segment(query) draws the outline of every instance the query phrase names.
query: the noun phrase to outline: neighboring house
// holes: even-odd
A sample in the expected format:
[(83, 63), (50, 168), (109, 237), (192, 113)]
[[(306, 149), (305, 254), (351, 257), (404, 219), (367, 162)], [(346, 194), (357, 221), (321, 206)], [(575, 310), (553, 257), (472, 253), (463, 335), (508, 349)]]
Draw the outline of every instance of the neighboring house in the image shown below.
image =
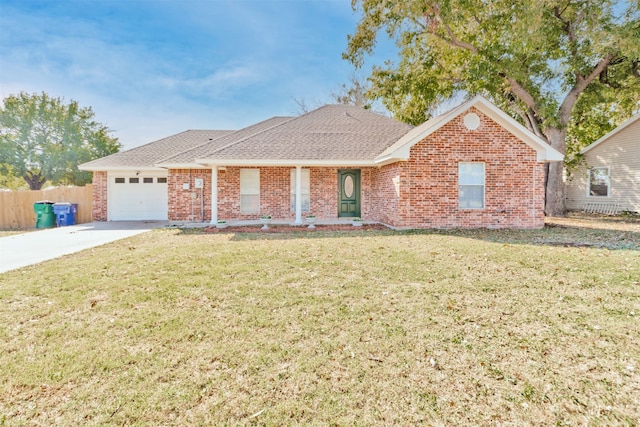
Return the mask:
[[(166, 171), (167, 219), (178, 221), (257, 220), (260, 215), (272, 215), (273, 219), (301, 223), (306, 213), (314, 213), (320, 221), (356, 217), (400, 228), (504, 227), (537, 228), (544, 226), (544, 162), (563, 160), (562, 155), (487, 100), (479, 96), (415, 128), (361, 108), (345, 105), (325, 106), (298, 117), (276, 117), (238, 131), (224, 133), (183, 150), (178, 149), (151, 164), (154, 171)], [(137, 216), (122, 218), (123, 209), (109, 201), (115, 193), (123, 191), (130, 197), (140, 197), (140, 190), (126, 190), (127, 186), (145, 187), (144, 181), (135, 181), (135, 149), (81, 165), (81, 169), (94, 171), (94, 219), (99, 221), (119, 219), (156, 219)], [(146, 146), (149, 151), (159, 140)]]
[(567, 180), (567, 209), (572, 210), (583, 210), (615, 213), (621, 211), (640, 212), (640, 114), (628, 120), (581, 151), (584, 163), (575, 170)]

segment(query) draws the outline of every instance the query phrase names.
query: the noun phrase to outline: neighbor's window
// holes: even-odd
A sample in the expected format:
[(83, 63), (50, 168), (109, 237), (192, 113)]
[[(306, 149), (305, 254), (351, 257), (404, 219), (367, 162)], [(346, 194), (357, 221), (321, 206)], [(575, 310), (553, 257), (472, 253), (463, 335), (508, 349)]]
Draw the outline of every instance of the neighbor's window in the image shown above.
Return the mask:
[(135, 177), (136, 178), (131, 177), (133, 178), (129, 178), (129, 183), (139, 183), (139, 178)]
[(115, 178), (115, 183), (118, 184), (125, 183), (125, 178), (121, 177), (119, 178)]
[(588, 182), (589, 186), (588, 191), (588, 196), (599, 197), (608, 197), (610, 194), (610, 182), (609, 167), (598, 167), (589, 169), (588, 174)]
[(459, 209), (483, 209), (485, 206), (485, 164), (478, 162), (461, 162), (459, 165)]
[[(301, 200), (302, 212), (309, 212), (310, 208), (310, 169), (301, 169)], [(290, 190), (290, 201), (291, 211), (295, 213), (296, 199), (296, 169), (291, 169), (290, 178), (291, 176), (290, 183), (291, 181)]]
[(259, 169), (240, 169), (240, 209), (241, 213), (259, 213), (260, 203), (260, 173)]

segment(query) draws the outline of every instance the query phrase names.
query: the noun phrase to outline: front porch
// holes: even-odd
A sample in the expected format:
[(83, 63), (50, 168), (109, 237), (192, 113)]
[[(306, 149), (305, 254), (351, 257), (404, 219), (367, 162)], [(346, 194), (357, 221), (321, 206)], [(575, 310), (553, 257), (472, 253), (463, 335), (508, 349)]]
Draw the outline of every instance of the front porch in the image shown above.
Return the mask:
[(349, 222), (352, 217), (360, 217), (369, 221), (377, 221), (381, 219), (375, 202), (379, 200), (372, 186), (372, 168), (340, 167), (264, 166), (254, 167), (209, 165), (208, 167), (196, 170), (186, 170), (170, 169), (168, 178), (169, 220), (179, 223), (188, 222), (195, 223), (204, 222), (214, 227), (219, 220), (226, 220), (231, 225), (244, 226), (257, 223), (262, 215), (271, 215), (274, 219), (273, 224), (294, 224), (304, 226), (308, 215), (315, 215), (319, 224), (340, 224), (342, 220)]

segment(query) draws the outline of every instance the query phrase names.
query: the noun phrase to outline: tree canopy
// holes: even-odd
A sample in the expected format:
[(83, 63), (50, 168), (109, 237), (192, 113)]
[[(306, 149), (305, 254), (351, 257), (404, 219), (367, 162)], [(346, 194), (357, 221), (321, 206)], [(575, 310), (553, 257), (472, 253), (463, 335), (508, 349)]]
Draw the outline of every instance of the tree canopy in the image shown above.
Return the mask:
[[(599, 131), (599, 126), (612, 127), (629, 116), (640, 100), (640, 8), (637, 1), (589, 0), (412, 0), (397, 1), (379, 0), (352, 0), (353, 8), (361, 11), (362, 16), (343, 56), (357, 66), (362, 66), (365, 56), (373, 52), (381, 32), (395, 40), (399, 50), (398, 63), (390, 61), (372, 70), (370, 96), (381, 100), (398, 119), (414, 124), (425, 121), (438, 103), (461, 93), (468, 95), (483, 94), (515, 117), (531, 130), (561, 152), (566, 152), (568, 141), (572, 150)], [(566, 214), (562, 164), (552, 162), (548, 168), (545, 211), (550, 215)]]
[(38, 94), (22, 93), (6, 97), (0, 110), (0, 174), (6, 176), (5, 180), (12, 177), (21, 177), (33, 191), (39, 189), (48, 181), (54, 184), (73, 185), (83, 185), (91, 181), (91, 172), (79, 171), (77, 166), (82, 163), (120, 151), (121, 145), (116, 138), (109, 135), (110, 131), (106, 126), (95, 121), (91, 107), (80, 107), (76, 101), (71, 101), (67, 104), (60, 98), (53, 98), (44, 93)]

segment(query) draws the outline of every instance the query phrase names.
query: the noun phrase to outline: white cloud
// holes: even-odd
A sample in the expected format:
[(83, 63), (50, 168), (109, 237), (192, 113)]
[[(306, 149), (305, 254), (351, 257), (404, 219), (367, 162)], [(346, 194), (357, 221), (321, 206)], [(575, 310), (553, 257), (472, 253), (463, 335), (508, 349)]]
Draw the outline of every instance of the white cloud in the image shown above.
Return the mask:
[(3, 98), (20, 91), (35, 92), (45, 91), (51, 95), (77, 100), (82, 106), (92, 106), (97, 120), (108, 125), (128, 148), (191, 128), (236, 129), (273, 116), (290, 114), (296, 109), (291, 97), (327, 102), (329, 93), (348, 79), (352, 71), (350, 66), (339, 58), (346, 45), (346, 33), (353, 30), (353, 17), (348, 5), (341, 1), (215, 1), (168, 2), (164, 1), (96, 2), (86, 11), (87, 3), (68, 0), (38, 8), (21, 3), (3, 9), (3, 24), (0, 30), (0, 94)]

